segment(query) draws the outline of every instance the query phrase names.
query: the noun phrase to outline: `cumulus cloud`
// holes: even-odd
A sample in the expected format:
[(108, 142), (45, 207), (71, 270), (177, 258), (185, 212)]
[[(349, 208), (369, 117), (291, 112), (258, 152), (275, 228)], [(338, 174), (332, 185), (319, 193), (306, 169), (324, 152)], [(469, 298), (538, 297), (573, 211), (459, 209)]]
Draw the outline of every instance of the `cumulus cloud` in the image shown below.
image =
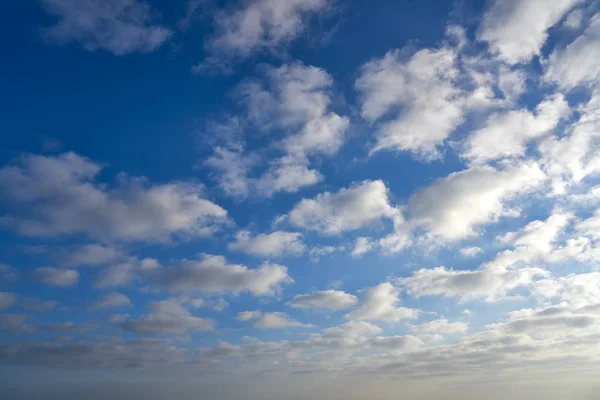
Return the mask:
[(468, 324), (461, 322), (451, 322), (445, 318), (441, 318), (436, 320), (431, 321), (418, 325), (413, 325), (410, 329), (412, 332), (428, 334), (439, 334), (444, 335), (461, 334), (465, 334), (468, 330)]
[(173, 235), (194, 236), (205, 236), (214, 232), (227, 218), (227, 213), (224, 209), (204, 198), (202, 185), (177, 182), (161, 185), (149, 185), (145, 179), (128, 177), (122, 173), (118, 177), (119, 185), (111, 190), (96, 180), (103, 166), (73, 153), (66, 153), (54, 157), (34, 155), (24, 155), (16, 164), (8, 165), (0, 169), (0, 185), (6, 192), (14, 208), (14, 214), (0, 218), (0, 224), (16, 229), (21, 234), (37, 237), (52, 237), (62, 235), (84, 234), (101, 240), (150, 241), (166, 241)]
[(579, 119), (566, 128), (561, 136), (551, 136), (541, 142), (538, 149), (542, 156), (541, 162), (546, 172), (552, 180), (553, 195), (565, 195), (572, 187), (581, 183), (586, 177), (596, 174), (600, 171), (600, 158), (597, 151), (599, 146), (598, 131), (600, 124), (600, 85), (592, 90), (590, 100), (579, 107)]
[(364, 228), (384, 218), (391, 218), (398, 214), (398, 210), (389, 203), (388, 196), (388, 190), (382, 180), (372, 181), (367, 180), (342, 189), (335, 193), (325, 192), (312, 199), (304, 199), (297, 204), (289, 214), (289, 219), (292, 224), (307, 229), (319, 231), (328, 234), (338, 234), (342, 232)]
[(79, 272), (71, 269), (62, 269), (50, 267), (39, 267), (32, 272), (31, 277), (36, 280), (51, 286), (62, 287), (69, 287), (76, 286), (79, 282)]
[(530, 286), (534, 283), (536, 278), (541, 278), (549, 276), (548, 272), (540, 268), (524, 268), (513, 270), (499, 267), (474, 270), (455, 270), (438, 267), (431, 269), (421, 269), (414, 272), (410, 277), (397, 279), (397, 283), (406, 289), (409, 294), (415, 297), (430, 296), (458, 297), (468, 301), (477, 298), (484, 298), (489, 301), (493, 301), (505, 298), (510, 292), (516, 289)]
[(480, 164), (499, 159), (524, 156), (529, 142), (551, 133), (557, 126), (560, 120), (570, 112), (570, 108), (562, 95), (553, 95), (537, 105), (534, 113), (527, 110), (513, 110), (491, 115), (488, 119), (484, 127), (476, 131), (469, 136), (464, 145), (465, 149), (461, 156), (475, 164)]
[(302, 241), (300, 233), (277, 231), (267, 234), (260, 234), (253, 237), (249, 231), (239, 231), (236, 235), (236, 241), (228, 246), (230, 250), (239, 251), (257, 256), (268, 257), (280, 257), (286, 255), (299, 255), (305, 252), (306, 247)]
[(469, 247), (465, 248), (461, 248), (460, 251), (461, 255), (468, 257), (474, 257), (476, 256), (482, 252), (482, 249), (478, 247)]
[(22, 314), (10, 313), (12, 314), (0, 314), (0, 332), (4, 332), (17, 335), (26, 334), (31, 334), (35, 332), (35, 328), (29, 323), (30, 318), (28, 315)]
[(249, 292), (259, 296), (275, 294), (281, 290), (282, 285), (294, 281), (289, 277), (287, 267), (278, 264), (268, 263), (263, 263), (259, 268), (251, 269), (243, 265), (227, 263), (224, 257), (220, 256), (206, 255), (203, 260), (199, 261), (184, 260), (172, 266), (164, 268), (160, 267), (147, 271), (146, 276), (156, 287), (174, 291), (186, 292), (231, 293)]
[(454, 50), (445, 48), (437, 50), (424, 49), (418, 51), (407, 60), (401, 50), (389, 51), (383, 58), (370, 61), (362, 67), (360, 76), (356, 83), (356, 87), (361, 96), (361, 109), (363, 117), (372, 123), (380, 121), (391, 112), (396, 116), (390, 121), (384, 120), (377, 129), (377, 141), (372, 151), (387, 149), (410, 151), (426, 158), (434, 158), (439, 156), (437, 148), (454, 130), (463, 121), (464, 115), (463, 104), (465, 94), (456, 86), (455, 81), (460, 72), (456, 64), (456, 54)]
[(0, 311), (2, 311), (10, 308), (16, 303), (17, 297), (18, 296), (13, 293), (5, 292), (0, 292)]
[(311, 293), (309, 294), (303, 294), (297, 295), (292, 299), (291, 304), (293, 307), (302, 308), (321, 308), (335, 310), (340, 310), (354, 307), (358, 301), (356, 296), (337, 290), (326, 290)]
[(228, 64), (236, 58), (243, 59), (255, 53), (265, 51), (277, 51), (283, 46), (291, 42), (304, 32), (308, 17), (325, 9), (331, 1), (327, 0), (291, 0), (283, 2), (275, 0), (242, 1), (238, 7), (218, 12), (214, 17), (215, 35), (207, 41), (206, 48), (212, 55), (193, 68), (198, 72), (215, 69), (227, 70)]
[(58, 17), (57, 24), (44, 29), (45, 36), (52, 42), (59, 44), (67, 44), (71, 42), (77, 42), (87, 50), (92, 51), (102, 49), (117, 55), (124, 55), (132, 53), (150, 53), (157, 49), (172, 36), (171, 30), (152, 22), (157, 14), (146, 2), (135, 0), (41, 0), (42, 5), (50, 13)]
[(111, 292), (101, 296), (101, 297), (94, 301), (89, 304), (88, 308), (93, 309), (103, 309), (130, 306), (132, 305), (131, 300), (125, 295), (121, 293), (115, 292)]
[(253, 326), (257, 328), (272, 329), (294, 328), (303, 327), (311, 327), (314, 325), (302, 323), (297, 321), (287, 314), (282, 312), (275, 312), (263, 313), (260, 311), (247, 311), (238, 313), (237, 319), (241, 321), (254, 321)]
[(354, 320), (386, 321), (391, 322), (397, 322), (404, 319), (408, 320), (417, 318), (419, 314), (419, 310), (412, 309), (399, 306), (400, 300), (400, 291), (388, 282), (386, 282), (365, 290), (359, 308), (352, 311), (345, 316), (347, 319)]
[(599, 48), (600, 40), (600, 14), (596, 14), (591, 20), (589, 25), (583, 34), (577, 37), (574, 41), (563, 48), (556, 49), (550, 56), (547, 63), (545, 78), (550, 81), (556, 82), (562, 88), (569, 89), (581, 85), (591, 85), (595, 84), (600, 76), (600, 52)]
[(213, 331), (217, 325), (212, 319), (197, 317), (193, 315), (180, 304), (178, 302), (170, 300), (165, 300), (151, 303), (149, 307), (149, 313), (136, 320), (129, 320), (120, 325), (123, 329), (140, 334), (155, 334), (159, 335), (172, 334), (182, 334), (199, 331), (203, 332), (208, 331)]
[(355, 239), (355, 242), (354, 247), (351, 253), (351, 256), (356, 258), (359, 257), (372, 250), (374, 246), (374, 243), (367, 237), (359, 237)]
[[(330, 156), (336, 153), (344, 143), (346, 131), (349, 125), (349, 119), (331, 110), (333, 78), (323, 69), (294, 62), (277, 68), (267, 68), (263, 79), (250, 80), (240, 85), (237, 91), (239, 97), (246, 109), (247, 114), (245, 118), (250, 126), (271, 134), (275, 132), (283, 133), (283, 138), (274, 142), (270, 152), (278, 155), (270, 159), (266, 170), (258, 177), (251, 176), (252, 168), (261, 163), (261, 157), (252, 153), (248, 154), (244, 153), (244, 142), (239, 139), (231, 139), (223, 146), (216, 146), (211, 157), (203, 164), (214, 169), (219, 186), (228, 194), (244, 197), (251, 193), (269, 197), (278, 192), (296, 192), (305, 187), (313, 185), (324, 179), (319, 171), (310, 167), (312, 156)], [(237, 132), (242, 128), (238, 122), (228, 129)]]
[(148, 258), (140, 260), (134, 257), (130, 257), (126, 260), (118, 263), (112, 264), (101, 270), (97, 275), (94, 284), (98, 288), (111, 288), (124, 286), (135, 280), (139, 272), (151, 271), (159, 267), (159, 264), (157, 260)]
[(545, 179), (545, 175), (537, 164), (529, 163), (522, 164), (509, 165), (499, 169), (488, 166), (475, 167), (454, 173), (415, 193), (409, 201), (407, 210), (409, 219), (414, 226), (422, 226), (433, 236), (446, 240), (456, 240), (475, 236), (483, 225), (497, 221), (502, 217), (519, 215), (518, 209), (507, 207), (506, 202), (540, 187)]
[(108, 264), (125, 256), (120, 251), (112, 247), (106, 246), (99, 244), (88, 244), (74, 248), (74, 250), (61, 259), (66, 266), (95, 266)]
[(558, 23), (561, 19), (573, 6), (582, 2), (581, 0), (557, 0), (550, 3), (543, 0), (493, 0), (485, 13), (477, 33), (477, 39), (488, 42), (490, 49), (506, 62), (512, 64), (527, 62), (533, 57), (540, 54), (542, 48), (548, 37), (548, 29)]

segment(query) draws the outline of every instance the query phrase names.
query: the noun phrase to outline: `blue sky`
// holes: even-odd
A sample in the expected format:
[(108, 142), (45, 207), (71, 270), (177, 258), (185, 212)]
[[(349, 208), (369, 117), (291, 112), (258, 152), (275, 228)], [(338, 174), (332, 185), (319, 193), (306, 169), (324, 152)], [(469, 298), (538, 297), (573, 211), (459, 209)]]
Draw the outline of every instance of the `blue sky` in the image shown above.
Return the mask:
[(2, 140), (0, 150), (0, 384), (11, 398), (244, 398), (387, 398), (401, 391), (408, 399), (506, 398), (586, 398), (598, 388), (591, 374), (597, 365), (600, 318), (598, 142), (600, 124), (600, 3), (588, 0), (390, 1), (278, 0), (211, 1), (87, 0), (30, 0), (0, 4), (2, 46), (8, 61), (0, 64)]

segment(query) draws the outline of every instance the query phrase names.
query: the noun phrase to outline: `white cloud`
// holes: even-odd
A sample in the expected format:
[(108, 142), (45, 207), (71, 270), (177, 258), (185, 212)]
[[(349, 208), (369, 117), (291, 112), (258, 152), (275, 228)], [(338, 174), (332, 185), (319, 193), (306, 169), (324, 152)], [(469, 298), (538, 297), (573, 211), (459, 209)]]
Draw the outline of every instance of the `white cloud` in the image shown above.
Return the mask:
[(242, 1), (239, 8), (219, 12), (215, 15), (214, 22), (216, 33), (207, 43), (206, 47), (213, 55), (195, 67), (198, 72), (217, 66), (225, 67), (230, 60), (236, 58), (245, 58), (257, 52), (266, 51), (277, 51), (283, 46), (293, 41), (304, 31), (307, 18), (312, 14), (324, 10), (328, 4), (329, 0), (289, 0), (285, 1), (273, 0)]
[(121, 325), (123, 329), (141, 334), (156, 334), (160, 335), (169, 334), (183, 334), (191, 332), (203, 331), (213, 331), (216, 325), (213, 319), (196, 317), (175, 301), (165, 300), (151, 303), (149, 307), (149, 313), (136, 320), (130, 320), (125, 322)]
[(79, 272), (71, 269), (62, 269), (50, 267), (38, 267), (32, 273), (32, 278), (51, 286), (62, 287), (67, 287), (76, 286), (79, 281)]
[(323, 176), (318, 170), (309, 168), (306, 159), (286, 156), (274, 160), (269, 163), (269, 169), (259, 178), (255, 182), (256, 192), (264, 196), (269, 197), (278, 192), (284, 192), (295, 193), (305, 187), (312, 186), (323, 180)]
[(130, 306), (132, 305), (131, 300), (125, 295), (121, 293), (115, 292), (112, 292), (105, 294), (89, 304), (89, 309), (101, 309), (121, 307)]
[(568, 14), (564, 21), (562, 25), (565, 29), (576, 30), (582, 27), (584, 21), (585, 15), (584, 11), (581, 9), (575, 9)]
[(120, 251), (114, 248), (97, 244), (88, 244), (86, 245), (78, 246), (71, 252), (62, 259), (65, 265), (70, 266), (93, 266), (104, 265), (119, 259), (124, 256)]
[(310, 156), (330, 156), (336, 153), (344, 143), (346, 131), (349, 125), (349, 119), (330, 110), (331, 106), (333, 79), (324, 69), (296, 63), (266, 69), (265, 79), (248, 81), (238, 86), (237, 94), (246, 108), (248, 127), (237, 119), (226, 131), (229, 135), (245, 129), (256, 129), (271, 134), (277, 134), (282, 140), (274, 140), (268, 151), (279, 154), (269, 159), (268, 168), (258, 177), (251, 177), (252, 168), (257, 166), (263, 158), (254, 153), (244, 154), (244, 143), (240, 140), (230, 140), (226, 146), (216, 146), (213, 154), (204, 164), (216, 170), (215, 176), (221, 188), (228, 194), (244, 197), (251, 193), (269, 197), (278, 192), (296, 192), (305, 187), (313, 185), (324, 179), (319, 171), (310, 167)]
[(242, 321), (249, 321), (257, 319), (262, 315), (261, 311), (255, 310), (257, 311), (249, 311), (239, 312), (236, 318), (237, 320)]
[(433, 236), (446, 240), (456, 240), (476, 236), (479, 228), (486, 224), (497, 221), (502, 217), (519, 215), (518, 209), (507, 207), (506, 202), (537, 188), (544, 182), (545, 176), (538, 165), (525, 163), (514, 165), (508, 165), (499, 170), (488, 166), (476, 167), (453, 173), (428, 187), (417, 192), (411, 197), (407, 209), (410, 223), (416, 226), (422, 226)]
[(13, 293), (5, 292), (0, 292), (0, 311), (3, 311), (10, 308), (16, 303), (17, 297), (18, 296)]
[(428, 158), (434, 158), (439, 156), (437, 148), (454, 130), (463, 120), (464, 93), (454, 83), (460, 72), (456, 64), (456, 55), (454, 50), (444, 48), (439, 50), (422, 49), (405, 61), (403, 51), (397, 50), (388, 52), (383, 58), (370, 61), (362, 67), (361, 74), (355, 85), (360, 94), (362, 115), (370, 122), (377, 122), (391, 112), (396, 114), (394, 119), (382, 123), (377, 130), (377, 142), (372, 151), (385, 149), (406, 150)]
[(564, 97), (559, 94), (550, 97), (538, 104), (534, 113), (524, 109), (503, 112), (491, 115), (488, 119), (485, 126), (471, 134), (464, 144), (465, 149), (461, 155), (472, 163), (479, 164), (503, 158), (524, 156), (529, 142), (551, 133), (556, 128), (559, 121), (569, 113), (570, 109)]
[(171, 267), (153, 269), (147, 272), (147, 278), (157, 287), (174, 291), (220, 293), (232, 293), (249, 292), (255, 295), (273, 295), (280, 291), (282, 285), (294, 281), (289, 277), (287, 267), (278, 264), (264, 263), (257, 269), (250, 269), (244, 265), (234, 264), (228, 264), (223, 256), (206, 255), (203, 260), (199, 261), (184, 260)]
[(555, 195), (563, 195), (572, 187), (578, 184), (587, 177), (600, 172), (600, 157), (598, 156), (600, 120), (600, 85), (593, 89), (590, 100), (579, 108), (580, 118), (568, 127), (561, 137), (553, 136), (546, 139), (539, 145), (539, 150), (542, 155), (542, 164), (545, 170), (552, 180), (552, 188)]
[(313, 199), (302, 199), (289, 214), (289, 219), (292, 224), (307, 229), (320, 231), (327, 234), (336, 234), (346, 231), (364, 228), (384, 218), (393, 218), (399, 211), (388, 203), (388, 190), (382, 181), (376, 181), (364, 181), (342, 189), (335, 193), (323, 192)]
[(359, 257), (372, 250), (374, 246), (374, 244), (369, 237), (357, 237), (355, 240), (355, 244), (351, 254), (352, 257)]
[(104, 288), (125, 286), (131, 282), (136, 278), (138, 272), (143, 271), (153, 270), (159, 267), (159, 264), (157, 260), (148, 258), (141, 260), (131, 257), (129, 259), (123, 262), (110, 265), (99, 272), (94, 283), (97, 288)]
[(479, 40), (488, 42), (493, 53), (497, 54), (504, 61), (510, 64), (527, 62), (534, 56), (539, 54), (548, 37), (548, 29), (555, 25), (573, 6), (581, 2), (581, 0), (554, 0), (550, 2), (543, 0), (493, 0), (485, 13), (477, 34)]
[(600, 75), (600, 14), (596, 14), (591, 20), (589, 25), (582, 35), (578, 36), (575, 40), (564, 48), (558, 48), (552, 53), (547, 61), (545, 79), (555, 82), (562, 88), (569, 89), (581, 85), (592, 85), (597, 82)]
[(60, 44), (66, 44), (70, 42), (78, 42), (86, 49), (90, 51), (101, 49), (120, 55), (138, 52), (143, 53), (149, 53), (154, 51), (172, 36), (171, 30), (151, 22), (156, 13), (146, 2), (135, 0), (40, 0), (48, 12), (59, 17), (58, 22), (44, 31), (47, 38), (53, 42)]
[(489, 301), (494, 301), (504, 299), (512, 291), (518, 288), (531, 287), (534, 283), (535, 279), (549, 276), (548, 272), (538, 268), (524, 268), (513, 270), (499, 267), (476, 270), (455, 270), (438, 267), (431, 269), (421, 269), (413, 273), (410, 277), (397, 279), (397, 284), (405, 288), (409, 294), (417, 298), (424, 296), (460, 297), (464, 300), (472, 300), (478, 298), (484, 298)]
[(382, 321), (397, 322), (404, 319), (413, 319), (417, 318), (419, 314), (419, 310), (411, 309), (399, 306), (400, 300), (400, 291), (390, 283), (386, 282), (365, 290), (365, 294), (361, 297), (361, 304), (359, 308), (348, 313), (345, 317), (351, 320), (361, 320)]
[(469, 247), (465, 248), (461, 248), (460, 251), (461, 255), (468, 257), (474, 257), (476, 256), (482, 252), (482, 249), (478, 247)]
[(430, 321), (419, 325), (415, 325), (411, 326), (410, 330), (417, 333), (434, 334), (448, 335), (455, 334), (465, 334), (468, 330), (468, 325), (462, 322), (450, 322), (445, 318), (441, 318), (436, 320)]
[(272, 312), (270, 313), (265, 313), (254, 322), (253, 326), (258, 328), (273, 329), (293, 328), (300, 327), (311, 327), (314, 325), (302, 323), (295, 320), (285, 313), (281, 312)]
[(358, 301), (356, 296), (337, 290), (327, 290), (310, 293), (311, 294), (301, 294), (294, 297), (291, 302), (292, 307), (303, 308), (321, 308), (335, 310), (347, 309), (355, 306)]
[(287, 314), (282, 312), (275, 312), (263, 313), (260, 311), (246, 311), (238, 313), (236, 319), (247, 322), (254, 321), (253, 326), (257, 328), (272, 329), (292, 328), (299, 327), (311, 327), (314, 325), (298, 322)]
[(236, 241), (228, 246), (230, 250), (239, 251), (249, 254), (265, 257), (280, 257), (286, 255), (299, 255), (305, 252), (306, 247), (302, 241), (300, 233), (277, 231), (267, 234), (260, 234), (253, 237), (249, 231), (239, 231), (236, 235)]
[(309, 252), (310, 258), (314, 261), (318, 261), (320, 257), (325, 256), (339, 252), (345, 251), (345, 246), (342, 245), (338, 246), (322, 245), (320, 246), (316, 246), (311, 248)]
[(383, 330), (379, 327), (371, 323), (364, 321), (355, 321), (353, 320), (341, 325), (334, 327), (324, 329), (324, 336), (330, 338), (353, 338), (366, 337), (380, 334)]
[(52, 237), (60, 235), (85, 234), (101, 240), (154, 241), (166, 241), (173, 235), (194, 236), (206, 236), (218, 229), (227, 219), (227, 211), (202, 197), (203, 187), (197, 184), (175, 183), (160, 185), (149, 185), (145, 179), (128, 177), (122, 173), (118, 175), (118, 187), (111, 189), (96, 181), (103, 166), (73, 153), (66, 153), (55, 157), (28, 155), (21, 157), (18, 164), (5, 166), (0, 171), (0, 187), (8, 193), (8, 197), (16, 207), (16, 215), (1, 217), (0, 223), (18, 230), (21, 234), (38, 237)]

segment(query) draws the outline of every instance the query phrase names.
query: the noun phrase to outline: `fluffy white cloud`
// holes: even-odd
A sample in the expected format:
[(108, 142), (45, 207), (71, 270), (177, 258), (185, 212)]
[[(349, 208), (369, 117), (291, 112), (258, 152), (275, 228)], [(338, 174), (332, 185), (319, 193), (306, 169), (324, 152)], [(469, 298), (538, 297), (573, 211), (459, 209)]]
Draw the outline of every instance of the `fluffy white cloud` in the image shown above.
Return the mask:
[(256, 310), (254, 311), (249, 311), (239, 312), (236, 318), (237, 320), (242, 321), (249, 321), (257, 319), (262, 315), (261, 311)]
[(216, 33), (207, 43), (207, 49), (214, 54), (194, 68), (198, 72), (216, 67), (226, 68), (227, 63), (233, 58), (245, 58), (256, 52), (268, 50), (274, 51), (294, 40), (304, 31), (306, 20), (311, 14), (321, 11), (329, 4), (330, 0), (290, 0), (286, 1), (272, 0), (241, 1), (240, 6), (230, 10), (218, 12), (215, 16), (214, 21)]
[(70, 42), (78, 42), (86, 49), (90, 51), (101, 49), (120, 55), (138, 52), (149, 53), (159, 48), (173, 34), (169, 29), (152, 23), (154, 12), (148, 3), (136, 0), (40, 0), (48, 12), (59, 17), (57, 24), (45, 29), (45, 34), (48, 39), (59, 44), (66, 44)]
[(431, 235), (446, 240), (457, 240), (477, 235), (477, 229), (486, 224), (497, 221), (502, 217), (519, 215), (517, 209), (507, 207), (506, 202), (518, 196), (540, 187), (546, 178), (538, 165), (530, 163), (524, 163), (515, 165), (508, 165), (499, 170), (489, 166), (475, 167), (451, 174), (413, 195), (409, 201), (407, 210), (410, 223), (416, 226), (424, 227)]
[(89, 309), (102, 309), (120, 307), (131, 306), (132, 304), (130, 299), (125, 295), (121, 293), (115, 292), (110, 292), (102, 296), (89, 304)]
[(568, 89), (581, 85), (592, 85), (597, 82), (600, 75), (600, 14), (596, 14), (591, 20), (589, 25), (583, 34), (579, 36), (571, 43), (564, 48), (556, 49), (550, 56), (547, 63), (545, 78), (556, 83), (563, 88)]
[(419, 314), (419, 310), (411, 309), (399, 306), (400, 300), (400, 291), (390, 283), (386, 282), (374, 287), (367, 289), (361, 299), (361, 303), (359, 308), (348, 313), (345, 317), (351, 320), (361, 320), (382, 321), (397, 322), (404, 319), (413, 319), (417, 318)]
[(17, 297), (18, 296), (13, 293), (5, 292), (0, 292), (0, 311), (6, 310), (6, 309), (10, 308), (16, 303)]
[(328, 338), (355, 338), (366, 337), (380, 334), (383, 330), (379, 327), (371, 323), (364, 321), (355, 321), (353, 320), (341, 325), (334, 327), (324, 329), (324, 336)]
[(389, 203), (388, 196), (388, 190), (381, 180), (375, 181), (365, 181), (358, 183), (334, 193), (325, 192), (312, 199), (304, 199), (296, 205), (289, 214), (289, 219), (291, 223), (302, 228), (320, 231), (327, 234), (336, 234), (346, 231), (364, 228), (384, 218), (391, 218), (398, 214), (398, 210)]
[(539, 55), (542, 48), (548, 37), (548, 29), (555, 25), (573, 6), (581, 2), (581, 0), (556, 0), (549, 2), (542, 0), (493, 0), (484, 15), (477, 34), (478, 39), (489, 43), (491, 50), (507, 63), (514, 64), (528, 61), (534, 56)]
[(282, 312), (275, 312), (263, 313), (260, 311), (247, 311), (238, 313), (237, 319), (241, 321), (254, 321), (253, 326), (257, 328), (272, 329), (294, 328), (299, 327), (311, 327), (314, 325), (306, 324), (297, 321), (287, 314)]
[(356, 241), (355, 242), (354, 247), (351, 253), (352, 258), (353, 257), (359, 257), (372, 250), (374, 246), (374, 243), (367, 237), (359, 237), (354, 240)]
[(551, 136), (540, 143), (539, 150), (542, 155), (542, 164), (544, 169), (551, 178), (554, 195), (563, 195), (568, 192), (570, 188), (578, 184), (587, 177), (600, 172), (600, 156), (598, 156), (600, 123), (600, 84), (592, 90), (590, 101), (579, 107), (579, 119), (570, 125), (561, 136)]
[[(344, 143), (346, 131), (349, 125), (349, 119), (330, 110), (333, 78), (323, 69), (298, 63), (284, 65), (278, 68), (267, 68), (264, 80), (253, 80), (240, 85), (237, 92), (247, 111), (246, 119), (252, 128), (257, 128), (264, 132), (284, 134), (281, 140), (274, 141), (270, 152), (277, 152), (278, 156), (270, 159), (266, 171), (259, 177), (251, 177), (252, 168), (258, 165), (262, 157), (252, 153), (244, 154), (244, 143), (240, 140), (233, 140), (225, 146), (216, 146), (213, 155), (205, 162), (206, 166), (213, 168), (220, 187), (228, 194), (244, 197), (251, 193), (257, 193), (268, 198), (277, 192), (296, 192), (304, 187), (313, 185), (323, 179), (320, 172), (310, 167), (310, 157), (317, 155), (334, 155)], [(226, 128), (229, 135), (242, 129), (239, 123), (234, 123), (232, 127)]]
[(31, 275), (33, 279), (40, 281), (50, 286), (67, 287), (76, 286), (79, 281), (79, 272), (71, 269), (62, 269), (50, 267), (39, 267), (34, 270)]
[(70, 266), (95, 266), (108, 264), (121, 258), (124, 256), (120, 251), (114, 248), (97, 244), (86, 244), (88, 245), (83, 245), (76, 248), (62, 259), (65, 265)]
[(421, 269), (413, 273), (410, 277), (397, 279), (397, 284), (405, 288), (409, 294), (415, 297), (430, 296), (458, 297), (464, 300), (471, 300), (477, 298), (484, 298), (489, 301), (493, 301), (505, 298), (513, 290), (524, 287), (531, 287), (534, 283), (536, 278), (541, 278), (549, 276), (548, 272), (539, 268), (524, 268), (513, 270), (499, 267), (476, 270), (455, 270), (438, 267), (431, 269)]
[(206, 255), (203, 260), (199, 261), (184, 260), (173, 266), (164, 268), (160, 267), (146, 271), (147, 278), (157, 287), (175, 291), (193, 292), (224, 293), (229, 292), (233, 293), (250, 292), (256, 295), (272, 295), (280, 291), (282, 285), (294, 281), (289, 277), (287, 267), (278, 264), (264, 263), (257, 269), (250, 269), (243, 265), (227, 263), (224, 257), (218, 256)]
[(445, 140), (463, 120), (463, 92), (456, 86), (455, 81), (460, 72), (456, 64), (456, 53), (451, 49), (429, 50), (425, 49), (417, 52), (406, 61), (403, 51), (397, 50), (389, 52), (381, 59), (372, 60), (363, 66), (356, 87), (361, 96), (362, 116), (372, 123), (378, 121), (391, 112), (397, 113), (396, 117), (390, 121), (383, 121), (377, 130), (377, 142), (372, 151), (385, 149), (406, 150), (428, 158), (438, 157), (437, 147)]
[(344, 251), (346, 246), (341, 245), (339, 246), (323, 245), (321, 246), (315, 246), (310, 249), (309, 254), (310, 258), (314, 261), (319, 261), (320, 257), (330, 255), (335, 253)]
[(358, 301), (356, 296), (337, 290), (327, 290), (323, 291), (320, 291), (307, 294), (296, 295), (291, 302), (291, 306), (299, 308), (321, 308), (335, 310), (347, 309), (355, 306)]
[(554, 95), (539, 103), (534, 113), (527, 110), (508, 111), (491, 115), (484, 127), (476, 131), (469, 136), (464, 145), (465, 149), (461, 156), (475, 164), (485, 163), (494, 160), (511, 157), (524, 156), (529, 142), (548, 134), (554, 130), (561, 119), (567, 115), (570, 109), (566, 101), (562, 95)]
[(468, 325), (462, 322), (450, 322), (445, 318), (441, 318), (436, 320), (430, 321), (419, 325), (415, 325), (411, 326), (410, 330), (417, 333), (449, 335), (452, 334), (465, 334), (468, 330)]
[(566, 246), (560, 246), (556, 243), (558, 238), (564, 231), (566, 227), (570, 224), (574, 217), (571, 213), (557, 211), (543, 221), (536, 220), (529, 223), (518, 232), (510, 232), (497, 238), (499, 242), (512, 245), (513, 248), (499, 253), (494, 260), (490, 261), (487, 265), (505, 267), (512, 267), (518, 263), (530, 264), (539, 261), (544, 261), (548, 263), (558, 262), (562, 262), (570, 258), (574, 258), (582, 254), (585, 250), (587, 243), (579, 240), (568, 240)]
[(17, 164), (3, 167), (0, 171), (0, 186), (5, 191), (15, 207), (15, 214), (0, 218), (0, 223), (18, 230), (21, 234), (38, 237), (51, 237), (60, 235), (83, 234), (102, 240), (140, 240), (161, 241), (168, 240), (172, 235), (203, 236), (213, 233), (227, 218), (227, 211), (202, 197), (203, 187), (197, 184), (173, 183), (151, 186), (142, 178), (130, 178), (123, 174), (118, 175), (119, 186), (111, 190), (96, 181), (103, 166), (73, 153), (66, 153), (55, 157), (28, 155), (22, 157)]
[(125, 322), (121, 325), (123, 329), (141, 334), (156, 334), (160, 335), (169, 334), (184, 334), (189, 332), (206, 331), (213, 331), (216, 325), (213, 319), (196, 317), (183, 307), (177, 302), (168, 300), (150, 303), (149, 313), (136, 320), (130, 320)]
[(460, 251), (461, 255), (468, 257), (474, 257), (476, 256), (482, 252), (482, 249), (478, 247), (469, 247), (465, 248), (461, 248)]
[(155, 270), (160, 264), (154, 259), (146, 259), (140, 260), (131, 256), (128, 260), (110, 265), (99, 272), (94, 283), (97, 288), (110, 288), (124, 286), (132, 282), (140, 271)]
[(269, 234), (260, 234), (253, 237), (249, 231), (239, 231), (236, 235), (236, 241), (228, 246), (230, 250), (238, 251), (259, 256), (268, 257), (278, 257), (286, 255), (298, 255), (304, 253), (306, 248), (301, 239), (301, 234), (292, 232), (276, 231)]

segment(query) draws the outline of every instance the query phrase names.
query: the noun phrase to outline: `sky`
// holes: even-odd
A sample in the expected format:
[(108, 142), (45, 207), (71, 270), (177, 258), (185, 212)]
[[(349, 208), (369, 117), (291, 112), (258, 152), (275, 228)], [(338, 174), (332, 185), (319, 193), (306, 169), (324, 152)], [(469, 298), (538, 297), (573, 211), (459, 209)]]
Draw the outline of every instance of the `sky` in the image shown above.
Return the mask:
[(21, 0), (0, 3), (0, 88), (0, 394), (7, 399), (289, 400), (346, 399), (597, 399), (600, 353), (600, 2), (596, 0), (370, 0)]

